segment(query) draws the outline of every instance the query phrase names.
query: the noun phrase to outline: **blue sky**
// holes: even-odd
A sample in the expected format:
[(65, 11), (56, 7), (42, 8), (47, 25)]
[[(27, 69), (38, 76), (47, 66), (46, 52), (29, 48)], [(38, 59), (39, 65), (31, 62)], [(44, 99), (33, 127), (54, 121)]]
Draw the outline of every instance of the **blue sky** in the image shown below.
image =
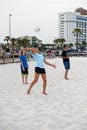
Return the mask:
[[(87, 0), (0, 0), (0, 36), (0, 42), (3, 42), (4, 37), (9, 35), (9, 16), (10, 12), (12, 14), (11, 19), (11, 36), (16, 38), (17, 37), (23, 36), (26, 35), (32, 36), (36, 36), (40, 39), (43, 40), (44, 43), (48, 43), (52, 42), (55, 37), (57, 37), (58, 33), (58, 13), (63, 12), (69, 11), (70, 12), (74, 12), (76, 8), (81, 7), (87, 9)], [(41, 30), (38, 32), (34, 32), (34, 28), (37, 26), (40, 26)]]

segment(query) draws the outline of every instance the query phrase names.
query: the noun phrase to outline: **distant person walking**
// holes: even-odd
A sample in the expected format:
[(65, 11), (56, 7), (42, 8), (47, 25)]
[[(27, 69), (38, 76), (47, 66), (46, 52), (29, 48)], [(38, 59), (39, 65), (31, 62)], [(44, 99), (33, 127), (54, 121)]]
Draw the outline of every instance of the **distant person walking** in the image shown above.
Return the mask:
[(0, 46), (0, 59), (4, 59), (3, 58), (4, 51), (1, 45)]
[(52, 55), (52, 52), (49, 48), (47, 51), (47, 52), (49, 59)]
[(54, 68), (56, 68), (56, 66), (55, 65), (48, 62), (44, 59), (43, 55), (38, 53), (38, 47), (36, 46), (33, 48), (29, 48), (27, 49), (32, 51), (32, 55), (35, 60), (36, 64), (35, 71), (35, 75), (33, 80), (30, 85), (29, 89), (27, 90), (27, 94), (30, 94), (32, 88), (36, 83), (37, 82), (40, 75), (41, 75), (43, 82), (43, 89), (42, 93), (46, 95), (47, 95), (46, 90), (47, 81), (46, 77), (46, 73), (44, 65), (44, 63)]
[(63, 62), (65, 70), (64, 78), (67, 80), (69, 80), (68, 75), (68, 71), (70, 68), (70, 60), (68, 54), (67, 56), (68, 45), (65, 44), (62, 52), (61, 57), (63, 58)]
[(10, 54), (10, 47), (8, 46), (6, 46), (6, 52), (5, 50), (6, 54), (6, 59), (9, 60)]
[(20, 63), (22, 77), (22, 83), (24, 84), (28, 84), (27, 79), (28, 81), (28, 68), (29, 70), (28, 61), (26, 55), (26, 49), (25, 48), (21, 48), (20, 53), (20, 57), (21, 65)]

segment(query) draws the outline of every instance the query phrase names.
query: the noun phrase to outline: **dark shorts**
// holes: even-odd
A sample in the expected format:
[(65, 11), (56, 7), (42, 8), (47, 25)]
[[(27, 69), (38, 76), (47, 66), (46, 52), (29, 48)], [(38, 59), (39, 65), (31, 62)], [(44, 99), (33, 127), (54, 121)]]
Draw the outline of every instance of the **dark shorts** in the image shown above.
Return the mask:
[(65, 69), (68, 70), (70, 69), (70, 62), (63, 62)]
[(35, 72), (39, 74), (45, 74), (46, 72), (44, 68), (35, 67)]
[(28, 67), (27, 69), (26, 67), (24, 72), (22, 68), (21, 69), (21, 74), (24, 75), (28, 75)]

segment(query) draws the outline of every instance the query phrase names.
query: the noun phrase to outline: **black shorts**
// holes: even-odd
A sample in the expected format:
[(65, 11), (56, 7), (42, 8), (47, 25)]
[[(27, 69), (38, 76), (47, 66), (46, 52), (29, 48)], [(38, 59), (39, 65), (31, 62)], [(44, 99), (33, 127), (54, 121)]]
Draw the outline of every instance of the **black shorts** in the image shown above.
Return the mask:
[(45, 74), (46, 72), (44, 68), (35, 67), (35, 72), (39, 74)]
[(24, 72), (22, 68), (21, 69), (21, 74), (24, 75), (28, 75), (28, 67), (27, 69), (26, 67)]

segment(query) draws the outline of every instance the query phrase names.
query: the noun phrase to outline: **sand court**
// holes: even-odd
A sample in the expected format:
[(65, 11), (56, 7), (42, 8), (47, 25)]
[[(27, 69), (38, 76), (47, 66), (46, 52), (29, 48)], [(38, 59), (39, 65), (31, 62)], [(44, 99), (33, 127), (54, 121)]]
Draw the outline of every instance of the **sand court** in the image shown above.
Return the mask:
[[(0, 130), (87, 130), (87, 58), (85, 57), (72, 57), (70, 60), (71, 64), (71, 68), (69, 72), (69, 80), (64, 80), (64, 69), (62, 61), (63, 60), (59, 58), (49, 59), (49, 62), (54, 63), (55, 63), (57, 67), (58, 68), (54, 69), (45, 65), (46, 66), (47, 78), (47, 91), (48, 95), (47, 96), (42, 94), (42, 81), (41, 76), (39, 79), (36, 85), (33, 87), (30, 95), (27, 95), (27, 90), (29, 86), (29, 84), (26, 85), (22, 85), (20, 67), (20, 63), (19, 63), (0, 65)], [(30, 83), (33, 79), (35, 62), (30, 60), (29, 64), (30, 68), (29, 72), (28, 81)]]

